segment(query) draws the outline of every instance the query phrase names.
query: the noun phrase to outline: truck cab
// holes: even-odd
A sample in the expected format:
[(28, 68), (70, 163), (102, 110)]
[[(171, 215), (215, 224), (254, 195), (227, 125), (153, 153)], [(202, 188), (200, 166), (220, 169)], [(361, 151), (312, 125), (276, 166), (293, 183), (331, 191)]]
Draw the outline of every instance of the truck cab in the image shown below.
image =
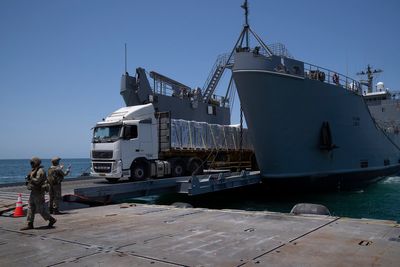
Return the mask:
[(120, 108), (95, 125), (91, 147), (91, 158), (92, 162), (91, 175), (105, 177), (108, 181), (113, 181), (123, 177), (131, 177), (132, 166), (135, 161), (143, 160), (148, 161), (157, 159), (158, 155), (158, 143), (151, 140), (157, 140), (157, 123), (154, 108), (152, 104), (141, 105)]

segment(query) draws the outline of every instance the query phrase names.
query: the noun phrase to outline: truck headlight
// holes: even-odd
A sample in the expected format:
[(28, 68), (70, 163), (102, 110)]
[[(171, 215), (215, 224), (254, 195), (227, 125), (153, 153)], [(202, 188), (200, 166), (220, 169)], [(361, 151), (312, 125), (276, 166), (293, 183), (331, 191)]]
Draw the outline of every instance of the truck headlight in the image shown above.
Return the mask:
[(121, 173), (122, 171), (122, 160), (118, 160), (114, 166), (113, 170), (114, 172)]

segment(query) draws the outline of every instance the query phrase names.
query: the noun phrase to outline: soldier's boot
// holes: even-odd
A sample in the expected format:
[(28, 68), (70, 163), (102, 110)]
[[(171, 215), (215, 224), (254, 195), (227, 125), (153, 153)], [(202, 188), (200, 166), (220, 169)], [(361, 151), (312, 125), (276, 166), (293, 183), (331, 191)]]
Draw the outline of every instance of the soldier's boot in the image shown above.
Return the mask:
[(55, 224), (57, 220), (53, 217), (50, 217), (48, 227), (51, 228), (52, 228), (54, 224)]
[(30, 222), (27, 224), (28, 225), (20, 229), (22, 231), (27, 230), (34, 229), (33, 223), (31, 222)]

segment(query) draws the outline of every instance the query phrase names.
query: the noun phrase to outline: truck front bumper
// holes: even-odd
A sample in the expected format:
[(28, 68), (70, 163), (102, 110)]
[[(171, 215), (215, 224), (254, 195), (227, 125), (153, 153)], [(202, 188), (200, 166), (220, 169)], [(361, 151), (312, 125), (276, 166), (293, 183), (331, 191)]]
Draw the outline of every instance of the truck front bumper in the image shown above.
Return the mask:
[(92, 161), (92, 163), (90, 175), (92, 176), (110, 178), (119, 178), (123, 177), (122, 167), (122, 163), (119, 159), (119, 161)]

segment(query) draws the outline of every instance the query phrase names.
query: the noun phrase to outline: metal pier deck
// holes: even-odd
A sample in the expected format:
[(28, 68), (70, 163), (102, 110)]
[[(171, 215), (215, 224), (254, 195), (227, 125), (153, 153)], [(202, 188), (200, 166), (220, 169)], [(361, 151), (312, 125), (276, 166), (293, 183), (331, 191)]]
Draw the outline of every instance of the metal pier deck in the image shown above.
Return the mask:
[[(181, 193), (191, 195), (196, 195), (240, 187), (260, 183), (261, 180), (259, 172), (244, 172), (240, 173), (217, 173), (192, 177), (180, 177), (161, 179), (154, 179), (138, 182), (132, 182), (125, 180), (115, 184), (110, 184), (103, 178), (90, 177), (74, 179), (67, 179), (63, 182), (62, 191), (65, 200), (69, 202), (81, 202), (94, 203), (99, 202), (103, 204), (124, 199), (163, 193)], [(22, 199), (25, 206), (29, 197), (29, 193), (24, 183), (16, 183), (14, 184), (6, 184), (0, 185), (0, 215), (13, 210), (17, 199), (18, 193), (22, 193)], [(65, 202), (64, 203), (64, 208), (73, 208), (77, 207)]]
[(113, 184), (105, 184), (75, 189), (73, 194), (83, 198), (106, 202), (130, 198), (157, 194), (166, 193), (181, 193), (191, 195), (196, 195), (214, 192), (250, 185), (261, 183), (259, 172), (249, 172), (243, 171), (240, 173), (220, 173), (205, 175), (158, 179), (154, 179), (138, 182), (133, 182)]
[(0, 266), (319, 266), (399, 266), (400, 258), (400, 227), (396, 222), (376, 220), (354, 219), (315, 215), (299, 216), (278, 213), (224, 210), (211, 210), (195, 208), (185, 209), (166, 206), (131, 204), (122, 204), (75, 210), (63, 215), (56, 215), (57, 221), (54, 229), (45, 229), (46, 222), (38, 215), (34, 226), (39, 228), (22, 232), (17, 230), (26, 223), (26, 218), (0, 217)]

